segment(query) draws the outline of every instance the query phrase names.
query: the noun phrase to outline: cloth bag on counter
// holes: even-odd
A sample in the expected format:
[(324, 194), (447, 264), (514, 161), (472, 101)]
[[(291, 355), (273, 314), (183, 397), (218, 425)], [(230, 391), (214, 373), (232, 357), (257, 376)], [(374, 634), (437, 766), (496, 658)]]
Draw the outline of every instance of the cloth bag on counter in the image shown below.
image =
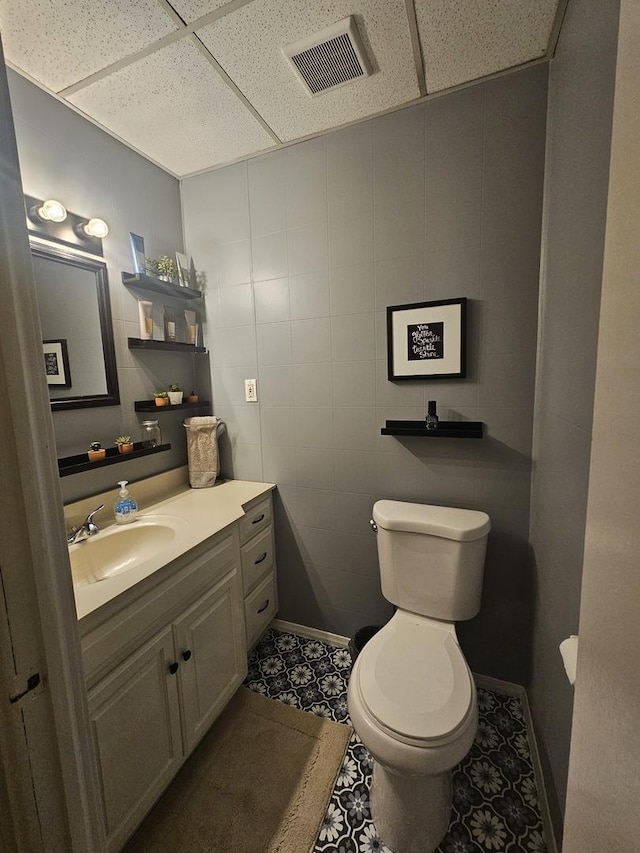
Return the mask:
[(206, 488), (214, 485), (220, 472), (220, 465), (218, 447), (218, 434), (224, 427), (223, 420), (214, 416), (185, 418), (184, 425), (187, 435), (187, 446), (189, 477), (189, 483), (192, 488)]

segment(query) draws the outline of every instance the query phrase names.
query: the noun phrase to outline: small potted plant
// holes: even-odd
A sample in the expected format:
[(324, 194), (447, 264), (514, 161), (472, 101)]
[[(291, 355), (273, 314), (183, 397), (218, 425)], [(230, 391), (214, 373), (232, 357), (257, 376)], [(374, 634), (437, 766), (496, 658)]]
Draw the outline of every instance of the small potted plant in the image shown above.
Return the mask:
[(178, 272), (175, 260), (168, 256), (164, 255), (156, 259), (147, 259), (148, 270), (149, 269), (162, 280), (170, 282), (177, 279)]
[(168, 395), (169, 399), (171, 405), (178, 405), (182, 403), (183, 399), (183, 392), (179, 385), (173, 382), (169, 387), (168, 391)]
[(122, 435), (115, 438), (115, 443), (118, 448), (119, 453), (122, 454), (130, 453), (134, 450), (134, 445), (132, 441), (130, 436), (126, 435)]
[(93, 462), (103, 460), (106, 456), (106, 449), (102, 447), (100, 442), (95, 441), (90, 443), (89, 449), (87, 453), (89, 460)]
[(168, 392), (164, 391), (154, 393), (155, 406), (159, 407), (166, 406), (170, 403), (169, 402)]
[(197, 403), (199, 400), (199, 395), (193, 390), (187, 395), (186, 399), (186, 403)]

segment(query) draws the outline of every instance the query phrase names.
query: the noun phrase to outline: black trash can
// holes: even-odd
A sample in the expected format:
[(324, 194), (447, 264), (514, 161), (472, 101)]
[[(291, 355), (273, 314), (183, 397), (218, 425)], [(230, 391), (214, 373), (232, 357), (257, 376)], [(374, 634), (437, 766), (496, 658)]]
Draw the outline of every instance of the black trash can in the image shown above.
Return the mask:
[(354, 663), (358, 655), (362, 650), (368, 641), (379, 631), (382, 626), (366, 626), (361, 628), (355, 633), (354, 637), (350, 639), (348, 646), (352, 661)]

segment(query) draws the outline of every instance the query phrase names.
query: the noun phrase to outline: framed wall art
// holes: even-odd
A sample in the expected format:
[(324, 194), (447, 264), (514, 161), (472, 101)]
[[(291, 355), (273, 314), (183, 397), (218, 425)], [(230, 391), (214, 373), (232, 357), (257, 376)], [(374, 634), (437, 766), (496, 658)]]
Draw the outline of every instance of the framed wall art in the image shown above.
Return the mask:
[(134, 272), (140, 275), (146, 274), (147, 270), (147, 263), (145, 253), (144, 238), (131, 232), (129, 233), (134, 267)]
[(185, 287), (190, 287), (190, 272), (191, 262), (188, 256), (180, 252), (176, 252), (176, 259), (178, 271), (178, 277), (180, 286)]
[(43, 341), (43, 349), (45, 372), (48, 385), (60, 388), (71, 388), (71, 382), (67, 344), (66, 339), (57, 339), (51, 340)]
[(417, 303), (387, 307), (387, 329), (388, 377), (390, 381), (463, 377), (466, 375), (466, 298)]

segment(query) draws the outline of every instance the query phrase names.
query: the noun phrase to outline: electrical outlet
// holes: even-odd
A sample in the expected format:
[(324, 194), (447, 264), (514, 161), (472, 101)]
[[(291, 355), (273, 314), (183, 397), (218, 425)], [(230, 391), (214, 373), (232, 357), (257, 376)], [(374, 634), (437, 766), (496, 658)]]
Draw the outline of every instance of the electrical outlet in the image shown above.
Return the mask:
[(245, 379), (245, 398), (246, 402), (257, 402), (257, 384), (256, 379)]

